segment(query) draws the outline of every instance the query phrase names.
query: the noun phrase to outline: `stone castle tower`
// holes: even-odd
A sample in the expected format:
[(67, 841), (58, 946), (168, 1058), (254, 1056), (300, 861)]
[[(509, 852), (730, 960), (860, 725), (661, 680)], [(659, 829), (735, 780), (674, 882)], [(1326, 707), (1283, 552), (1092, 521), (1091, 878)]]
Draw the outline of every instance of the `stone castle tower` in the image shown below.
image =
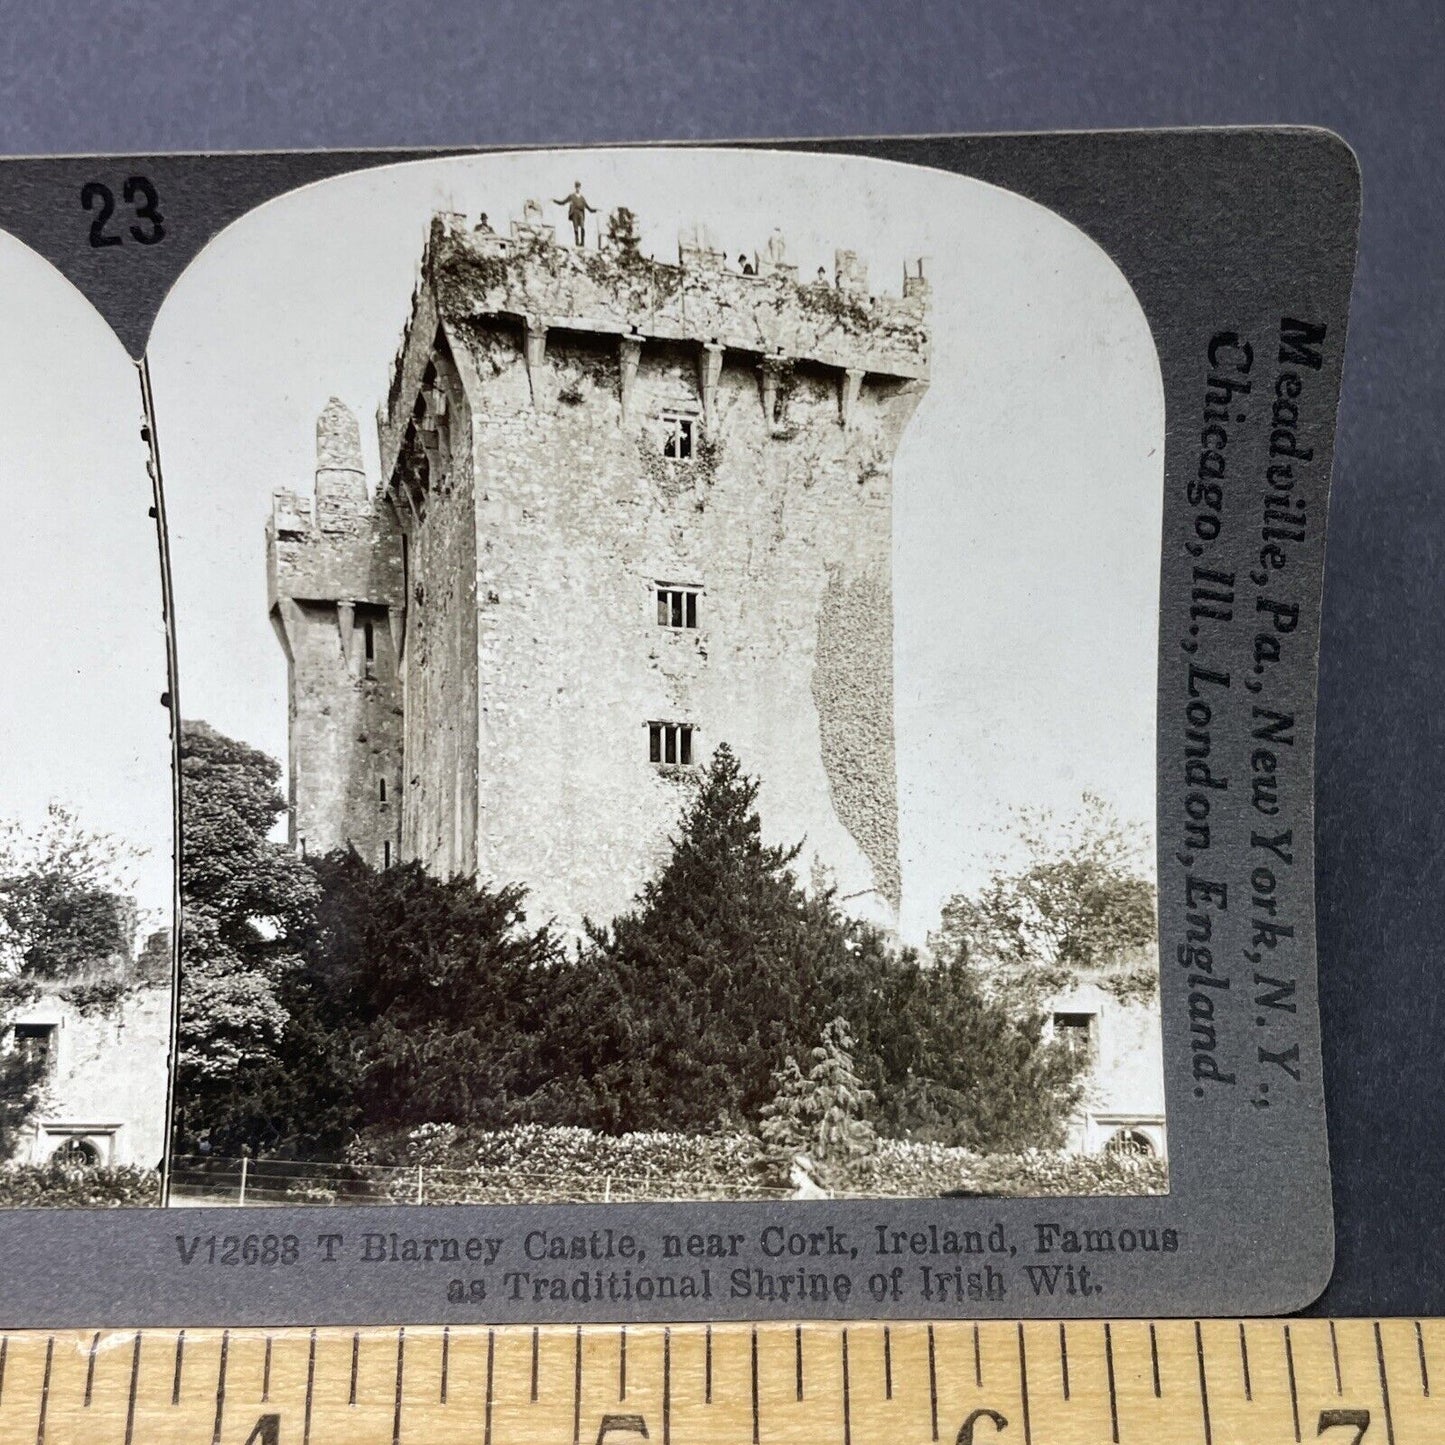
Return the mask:
[(370, 497), (362, 464), (357, 420), (334, 397), (317, 421), (317, 462), (313, 497), (276, 491), (267, 532), (268, 596), (271, 620), (287, 657), (289, 677), (289, 825), (291, 842), (300, 852), (316, 855), (349, 843), (379, 867), (399, 858), (403, 735), (398, 660), (404, 613), (401, 555), (395, 525)]
[(526, 884), (534, 922), (552, 916), (566, 929), (620, 912), (664, 856), (695, 772), (724, 741), (763, 782), (758, 806), (770, 841), (803, 842), (804, 877), (826, 878), (850, 910), (890, 923), (900, 896), (893, 720), (891, 554), (892, 456), (927, 383), (927, 281), (909, 274), (901, 297), (871, 296), (856, 256), (839, 251), (832, 283), (801, 284), (776, 238), (745, 275), (696, 235), (682, 242), (677, 266), (643, 257), (628, 237), (596, 251), (560, 245), (533, 204), (505, 238), (449, 214), (435, 218), (387, 397), (378, 414), (382, 482), (369, 496), (350, 413), (333, 401), (319, 420), (315, 502), (278, 491), (268, 535), (271, 613), (290, 664), (290, 786), (293, 842), (313, 854), (350, 842), (377, 866), (416, 857), (435, 873)]

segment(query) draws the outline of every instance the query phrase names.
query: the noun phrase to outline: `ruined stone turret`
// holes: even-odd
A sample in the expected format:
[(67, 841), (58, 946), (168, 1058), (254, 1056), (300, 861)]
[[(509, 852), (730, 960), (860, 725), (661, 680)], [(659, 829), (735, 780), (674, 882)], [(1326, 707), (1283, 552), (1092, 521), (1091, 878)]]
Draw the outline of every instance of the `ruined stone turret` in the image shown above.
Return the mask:
[(351, 845), (376, 866), (387, 866), (400, 855), (401, 725), (400, 647), (404, 623), (400, 535), (386, 509), (374, 506), (364, 472), (356, 418), (334, 397), (318, 417), (315, 485), (310, 497), (288, 490), (275, 491), (267, 535), (268, 598), (271, 618), (289, 664), (290, 837), (297, 850), (314, 855)]
[[(928, 292), (921, 270), (907, 272), (903, 295), (871, 295), (860, 258), (840, 249), (829, 280), (803, 282), (776, 232), (756, 254), (752, 274), (727, 269), (725, 252), (697, 229), (680, 242), (677, 265), (641, 255), (633, 228), (615, 225), (616, 244), (595, 251), (561, 244), (533, 206), (504, 238), (450, 215), (435, 219), (378, 426), (383, 475), (374, 514), (350, 514), (345, 539), (323, 540), (320, 501), (273, 584), (273, 609), (304, 608), (308, 628), (331, 627), (330, 678), (293, 656), (293, 790), (300, 836), (302, 800), (315, 795), (303, 753), (335, 726), (336, 638), (346, 627), (341, 602), (366, 596), (396, 624), (401, 666), (403, 812), (399, 852), (438, 873), (525, 884), (530, 915), (572, 928), (623, 909), (664, 855), (695, 772), (723, 741), (762, 782), (759, 809), (770, 840), (803, 843), (802, 876), (830, 883), (848, 908), (890, 923), (900, 896), (893, 726), (891, 549), (892, 455), (928, 381)], [(348, 444), (322, 453), (328, 496), (357, 498)], [(283, 514), (279, 499), (272, 552), (283, 553)]]

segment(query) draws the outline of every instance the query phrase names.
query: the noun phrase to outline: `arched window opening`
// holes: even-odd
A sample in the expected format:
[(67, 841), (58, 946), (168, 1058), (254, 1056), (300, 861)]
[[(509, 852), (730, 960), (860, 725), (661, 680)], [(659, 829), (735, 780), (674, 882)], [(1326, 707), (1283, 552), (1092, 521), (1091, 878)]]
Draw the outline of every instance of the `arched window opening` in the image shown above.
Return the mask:
[(1148, 1136), (1139, 1131), (1120, 1128), (1113, 1133), (1105, 1145), (1104, 1152), (1111, 1155), (1138, 1158), (1149, 1158), (1155, 1155), (1154, 1145)]
[(76, 1136), (67, 1139), (55, 1152), (55, 1158), (63, 1165), (74, 1168), (97, 1168), (101, 1162), (101, 1152), (91, 1140)]

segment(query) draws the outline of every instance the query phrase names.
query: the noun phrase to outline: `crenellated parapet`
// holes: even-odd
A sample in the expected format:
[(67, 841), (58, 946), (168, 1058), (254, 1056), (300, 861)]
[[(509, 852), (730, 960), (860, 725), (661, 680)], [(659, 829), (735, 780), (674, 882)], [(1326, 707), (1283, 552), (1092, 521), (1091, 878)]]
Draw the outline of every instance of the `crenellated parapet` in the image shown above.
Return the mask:
[(390, 390), (378, 417), (384, 478), (390, 478), (417, 415), (417, 395), (440, 328), (490, 320), (516, 329), (529, 370), (544, 364), (549, 333), (580, 333), (616, 338), (624, 411), (641, 348), (654, 341), (696, 347), (700, 393), (706, 402), (724, 360), (756, 366), (762, 405), (768, 405), (769, 377), (803, 362), (836, 374), (843, 426), (865, 380), (925, 383), (929, 368), (929, 287), (920, 261), (910, 264), (899, 295), (870, 293), (866, 267), (853, 250), (836, 251), (831, 273), (801, 277), (777, 231), (740, 266), (699, 227), (682, 235), (676, 264), (642, 255), (631, 227), (614, 227), (613, 238), (592, 249), (561, 244), (536, 203), (531, 203), (506, 235), (473, 226), (465, 217), (447, 212), (434, 217), (406, 332), (393, 367)]
[(369, 493), (362, 464), (356, 419), (340, 401), (333, 398), (317, 422), (317, 463), (314, 492), (310, 497), (287, 488), (274, 491), (266, 532), (268, 604), (284, 644), (290, 649), (291, 603), (335, 608), (338, 644), (343, 654), (352, 655), (351, 634), (357, 608), (385, 610), (390, 629), (400, 636), (405, 604), (399, 537), (387, 511), (376, 507)]

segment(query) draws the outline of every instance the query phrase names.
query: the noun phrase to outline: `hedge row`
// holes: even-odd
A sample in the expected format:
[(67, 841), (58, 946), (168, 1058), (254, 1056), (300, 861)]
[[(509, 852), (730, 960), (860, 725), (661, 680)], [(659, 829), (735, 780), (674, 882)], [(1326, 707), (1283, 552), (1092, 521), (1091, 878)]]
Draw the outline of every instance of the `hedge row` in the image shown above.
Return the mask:
[[(428, 1200), (453, 1201), (766, 1198), (789, 1193), (789, 1161), (747, 1134), (693, 1135), (652, 1132), (611, 1136), (583, 1129), (525, 1125), (502, 1131), (461, 1133), (449, 1125), (429, 1125), (401, 1137), (373, 1138), (367, 1148), (355, 1151), (349, 1161), (376, 1179), (366, 1166), (384, 1163), (422, 1169)], [(927, 1197), (944, 1195), (1027, 1196), (1161, 1193), (1168, 1190), (1167, 1164), (1163, 1160), (1104, 1154), (1070, 1155), (1045, 1151), (986, 1155), (940, 1145), (884, 1139), (872, 1154), (850, 1165), (842, 1192), (879, 1197)], [(413, 1179), (398, 1175), (390, 1192), (403, 1199), (416, 1187)]]
[(152, 1206), (160, 1203), (160, 1177), (156, 1171), (131, 1167), (81, 1168), (51, 1162), (37, 1165), (12, 1165), (0, 1167), (0, 1207), (106, 1208)]

